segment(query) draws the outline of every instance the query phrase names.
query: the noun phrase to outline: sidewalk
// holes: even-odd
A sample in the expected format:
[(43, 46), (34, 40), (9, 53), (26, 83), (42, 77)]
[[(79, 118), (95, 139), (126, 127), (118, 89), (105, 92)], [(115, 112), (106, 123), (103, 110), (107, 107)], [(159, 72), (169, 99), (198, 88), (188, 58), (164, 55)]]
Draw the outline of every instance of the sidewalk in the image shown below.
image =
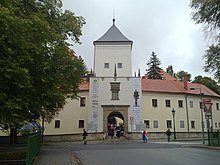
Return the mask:
[(47, 149), (42, 146), (42, 150), (40, 152), (34, 160), (32, 164), (33, 165), (80, 165), (80, 163), (79, 161), (71, 151), (63, 149)]

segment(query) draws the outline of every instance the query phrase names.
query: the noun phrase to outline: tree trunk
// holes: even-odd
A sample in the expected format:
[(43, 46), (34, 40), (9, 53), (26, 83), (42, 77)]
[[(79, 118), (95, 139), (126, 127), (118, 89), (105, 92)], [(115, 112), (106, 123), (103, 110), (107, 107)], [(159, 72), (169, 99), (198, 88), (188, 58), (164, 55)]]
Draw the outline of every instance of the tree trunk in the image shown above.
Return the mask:
[(11, 126), (10, 127), (10, 144), (17, 144), (17, 130), (15, 126), (13, 125)]

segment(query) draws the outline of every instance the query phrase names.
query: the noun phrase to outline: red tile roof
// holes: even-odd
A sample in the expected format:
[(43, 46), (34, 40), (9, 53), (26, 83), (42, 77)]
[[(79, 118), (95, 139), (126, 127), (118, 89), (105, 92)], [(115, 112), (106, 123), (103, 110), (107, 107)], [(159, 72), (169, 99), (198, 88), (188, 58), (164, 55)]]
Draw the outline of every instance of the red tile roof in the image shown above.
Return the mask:
[[(142, 89), (143, 92), (159, 92), (164, 93), (162, 92), (169, 93), (173, 93), (192, 94), (200, 94), (200, 88), (202, 93), (207, 96), (211, 96), (220, 97), (220, 95), (217, 94), (204, 85), (196, 83), (191, 83), (187, 82), (188, 89), (187, 91), (184, 87), (184, 82), (182, 81), (180, 81), (166, 73), (167, 72), (163, 72), (164, 79), (163, 80), (153, 79), (148, 79), (145, 77), (143, 77), (141, 81)], [(84, 83), (80, 85), (79, 90), (82, 91), (89, 91), (89, 82), (85, 81)]]
[(81, 91), (85, 91), (89, 90), (89, 82), (85, 81), (84, 82), (84, 83), (80, 85), (79, 90)]
[(200, 90), (201, 88), (201, 93), (208, 96), (213, 96), (220, 97), (219, 95), (214, 92), (204, 85), (195, 83), (191, 83), (187, 82), (188, 88), (188, 90), (187, 91), (184, 87), (184, 83), (183, 81), (175, 80), (165, 80), (147, 79), (143, 78), (141, 82), (142, 84), (142, 91), (149, 92), (159, 92), (176, 93), (193, 94), (200, 94)]

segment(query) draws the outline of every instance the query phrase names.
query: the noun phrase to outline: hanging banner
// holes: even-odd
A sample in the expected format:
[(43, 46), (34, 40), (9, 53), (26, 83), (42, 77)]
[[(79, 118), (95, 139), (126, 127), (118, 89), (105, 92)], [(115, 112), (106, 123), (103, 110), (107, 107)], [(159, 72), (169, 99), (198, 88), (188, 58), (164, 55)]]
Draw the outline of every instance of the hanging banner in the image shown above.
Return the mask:
[(141, 101), (140, 103), (142, 93), (141, 92), (141, 78), (136, 77), (132, 79), (133, 81), (133, 110), (134, 120), (134, 124), (140, 124), (141, 122)]
[(98, 91), (99, 85), (98, 78), (91, 78), (90, 81), (90, 89), (91, 89), (89, 94), (89, 98), (91, 98), (89, 106), (89, 113), (88, 130), (91, 132), (96, 132), (98, 129), (98, 112), (99, 104), (98, 95)]

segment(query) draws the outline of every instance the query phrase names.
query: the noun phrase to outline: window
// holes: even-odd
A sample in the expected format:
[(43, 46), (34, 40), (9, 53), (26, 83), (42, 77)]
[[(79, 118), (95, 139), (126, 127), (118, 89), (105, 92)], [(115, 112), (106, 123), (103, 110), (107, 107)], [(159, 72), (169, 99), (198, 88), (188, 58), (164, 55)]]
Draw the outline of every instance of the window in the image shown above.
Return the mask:
[(119, 100), (119, 95), (120, 87), (120, 83), (118, 82), (112, 82), (110, 83), (111, 87), (112, 95), (112, 100)]
[(178, 106), (179, 108), (183, 108), (183, 100), (178, 100)]
[(153, 121), (153, 126), (154, 128), (158, 128), (158, 121), (156, 120)]
[(152, 99), (152, 105), (153, 107), (157, 107), (157, 99)]
[(180, 128), (184, 128), (185, 127), (184, 122), (183, 120), (180, 120)]
[(122, 63), (118, 63), (117, 66), (118, 64), (118, 68), (122, 68)]
[(219, 110), (219, 103), (216, 103), (216, 110)]
[(60, 128), (60, 120), (55, 120), (55, 128)]
[(217, 122), (215, 122), (215, 128), (217, 128)]
[(145, 125), (146, 123), (146, 128), (150, 128), (150, 121), (148, 120), (144, 120)]
[(171, 120), (167, 120), (167, 128), (172, 128), (172, 121)]
[(104, 68), (109, 68), (109, 63), (104, 63)]
[(84, 120), (79, 120), (79, 128), (84, 128)]
[(193, 101), (190, 101), (190, 108), (193, 108)]
[(191, 121), (191, 128), (193, 128), (194, 130), (195, 126), (195, 121)]
[(169, 100), (165, 100), (166, 107), (171, 107), (171, 101)]
[(85, 97), (81, 97), (80, 100), (80, 107), (85, 107), (86, 98)]
[(220, 128), (220, 121), (218, 124)]
[(201, 110), (203, 107), (203, 106), (202, 102), (199, 102), (199, 106)]

